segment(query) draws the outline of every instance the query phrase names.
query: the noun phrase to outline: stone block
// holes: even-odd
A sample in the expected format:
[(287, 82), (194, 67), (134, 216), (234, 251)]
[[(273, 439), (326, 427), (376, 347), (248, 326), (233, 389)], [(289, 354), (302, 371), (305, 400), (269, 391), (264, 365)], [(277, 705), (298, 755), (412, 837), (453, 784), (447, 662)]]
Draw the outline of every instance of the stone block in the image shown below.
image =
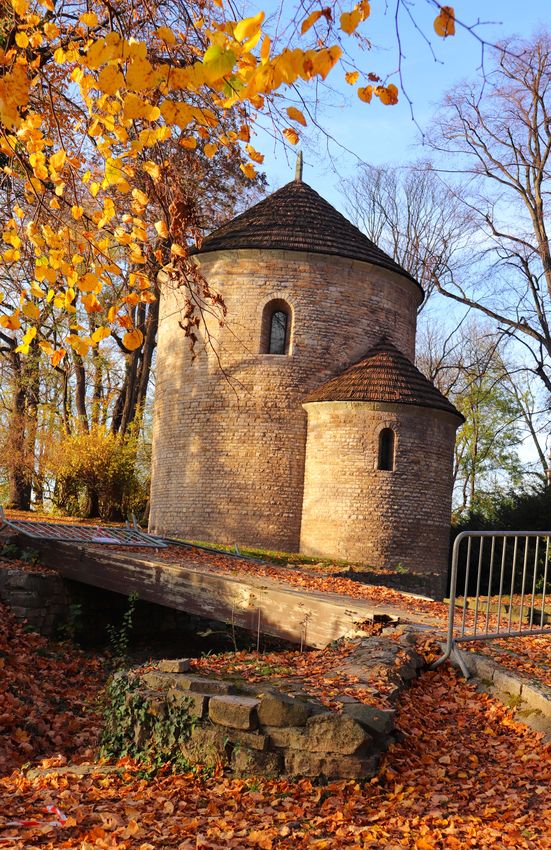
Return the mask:
[(231, 761), (231, 765), (236, 775), (240, 776), (257, 775), (269, 778), (279, 776), (282, 771), (284, 762), (281, 754), (273, 752), (263, 752), (245, 747), (236, 746), (232, 754)]
[(180, 689), (172, 687), (167, 691), (167, 699), (176, 704), (186, 706), (190, 716), (196, 719), (202, 719), (206, 716), (208, 708), (209, 696), (197, 693), (184, 691)]
[(174, 674), (153, 670), (140, 675), (139, 677), (142, 682), (150, 688), (154, 689), (165, 690), (170, 687), (175, 687), (176, 675)]
[(264, 752), (269, 749), (269, 739), (267, 735), (260, 731), (251, 731), (232, 729), (225, 726), (226, 739), (230, 741), (237, 747), (243, 746), (252, 749)]
[(235, 692), (235, 688), (226, 682), (185, 674), (160, 671), (154, 670), (142, 674), (140, 678), (145, 683), (151, 688), (166, 689), (170, 687), (186, 691), (198, 692), (206, 695), (219, 694), (227, 694)]
[(348, 756), (371, 747), (372, 739), (360, 723), (351, 717), (329, 713), (311, 717), (307, 720), (305, 733), (301, 741), (302, 747), (309, 752), (342, 754)]
[(522, 699), (526, 707), (530, 710), (540, 711), (546, 718), (551, 719), (551, 689), (547, 689), (536, 685), (524, 683), (522, 689)]
[(241, 696), (223, 695), (225, 696), (213, 696), (209, 703), (209, 716), (212, 722), (219, 725), (236, 729), (251, 730), (257, 728), (258, 724), (257, 709), (259, 704), (259, 700), (251, 697)]
[(285, 773), (297, 777), (323, 777), (330, 780), (342, 778), (370, 778), (376, 774), (378, 765), (378, 757), (373, 755), (363, 758), (333, 754), (314, 753), (295, 750), (287, 750), (284, 755), (284, 765)]
[(275, 727), (263, 726), (263, 731), (267, 734), (269, 741), (271, 747), (284, 748), (292, 747), (296, 749), (301, 749), (303, 745), (305, 736), (305, 729), (294, 727)]
[(308, 718), (311, 714), (311, 708), (307, 703), (284, 694), (267, 693), (262, 696), (258, 710), (258, 717), (259, 721), (262, 726), (266, 725), (275, 727), (304, 726)]
[(158, 667), (161, 672), (172, 673), (185, 673), (189, 671), (190, 667), (189, 659), (185, 658), (181, 659), (164, 659), (160, 661)]
[(193, 764), (202, 764), (210, 767), (216, 766), (221, 762), (225, 764), (228, 762), (227, 737), (224, 729), (213, 726), (198, 725), (193, 729), (189, 739), (180, 745), (181, 753)]
[(387, 710), (378, 708), (357, 702), (344, 705), (344, 714), (352, 718), (360, 723), (369, 730), (371, 734), (379, 737), (389, 735), (393, 730), (396, 711), (391, 709)]
[(506, 693), (516, 696), (520, 696), (522, 689), (522, 683), (520, 679), (513, 675), (508, 673), (501, 669), (496, 667), (493, 676), (493, 685), (499, 692)]
[(234, 685), (220, 680), (205, 678), (191, 674), (191, 675), (179, 675), (175, 684), (176, 687), (194, 692), (197, 692), (209, 695), (222, 695), (235, 694), (237, 689)]

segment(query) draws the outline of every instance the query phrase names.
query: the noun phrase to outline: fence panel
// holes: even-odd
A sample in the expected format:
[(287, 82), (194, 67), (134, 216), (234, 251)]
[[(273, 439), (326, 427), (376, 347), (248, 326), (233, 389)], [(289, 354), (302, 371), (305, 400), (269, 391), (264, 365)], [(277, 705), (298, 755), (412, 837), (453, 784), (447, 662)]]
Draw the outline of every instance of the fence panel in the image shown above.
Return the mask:
[(453, 543), (447, 639), (443, 656), (431, 666), (435, 669), (451, 656), (455, 656), (464, 674), (469, 675), (457, 649), (457, 645), (466, 642), (501, 639), (551, 633), (551, 569), (549, 565), (551, 531), (466, 531), (459, 534)]

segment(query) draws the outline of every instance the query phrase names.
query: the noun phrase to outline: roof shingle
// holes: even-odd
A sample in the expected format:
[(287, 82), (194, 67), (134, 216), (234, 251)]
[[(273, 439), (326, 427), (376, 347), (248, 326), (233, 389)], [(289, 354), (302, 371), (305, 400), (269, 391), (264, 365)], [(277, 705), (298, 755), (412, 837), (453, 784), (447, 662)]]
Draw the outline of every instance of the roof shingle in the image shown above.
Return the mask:
[(420, 284), (407, 272), (307, 184), (297, 178), (246, 211), (217, 229), (205, 238), (199, 248), (194, 248), (191, 253), (201, 254), (221, 250), (234, 250), (243, 248), (264, 249), (280, 249), (334, 255), (363, 261), (389, 269), (411, 280), (422, 290)]
[(364, 357), (337, 376), (321, 385), (304, 399), (304, 403), (334, 401), (349, 401), (372, 402), (415, 405), (444, 411), (455, 415), (465, 422), (464, 417), (450, 401), (422, 374), (408, 358), (386, 339), (382, 340), (368, 352)]

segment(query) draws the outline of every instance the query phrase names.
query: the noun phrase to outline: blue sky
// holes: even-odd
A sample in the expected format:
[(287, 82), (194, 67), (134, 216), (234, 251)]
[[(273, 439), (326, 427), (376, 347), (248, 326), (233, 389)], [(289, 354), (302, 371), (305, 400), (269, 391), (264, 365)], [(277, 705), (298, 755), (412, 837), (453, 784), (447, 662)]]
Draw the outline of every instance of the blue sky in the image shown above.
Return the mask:
[[(402, 92), (397, 106), (382, 106), (378, 100), (366, 105), (358, 99), (354, 89), (341, 81), (342, 73), (338, 70), (328, 79), (335, 91), (323, 93), (318, 110), (319, 123), (335, 138), (327, 151), (327, 138), (308, 130), (304, 144), (304, 179), (343, 212), (343, 199), (338, 187), (341, 178), (352, 174), (359, 160), (374, 164), (392, 163), (397, 165), (429, 154), (423, 150), (420, 131), (412, 119), (409, 106)], [(430, 49), (403, 14), (400, 29), (404, 54), (403, 71), (407, 91), (412, 101), (415, 120), (422, 127), (426, 127), (444, 92), (464, 79), (481, 76), (481, 44), (473, 35), (459, 27), (456, 37), (441, 40), (433, 32), (434, 7), (426, 0), (415, 0), (411, 7), (421, 28), (429, 36), (438, 61), (433, 58)], [(515, 34), (528, 37), (547, 23), (551, 26), (549, 0), (455, 0), (456, 16), (469, 25), (481, 21), (475, 32), (491, 43)], [(371, 0), (372, 14), (361, 30), (374, 43), (370, 52), (356, 52), (357, 67), (366, 71), (374, 70), (396, 83), (397, 47), (394, 31), (394, 5), (381, 0)], [(264, 167), (272, 191), (292, 179), (294, 170), (295, 148), (286, 152), (267, 135), (261, 133), (255, 143), (265, 155)], [(244, 3), (244, 12), (250, 14), (253, 3)]]

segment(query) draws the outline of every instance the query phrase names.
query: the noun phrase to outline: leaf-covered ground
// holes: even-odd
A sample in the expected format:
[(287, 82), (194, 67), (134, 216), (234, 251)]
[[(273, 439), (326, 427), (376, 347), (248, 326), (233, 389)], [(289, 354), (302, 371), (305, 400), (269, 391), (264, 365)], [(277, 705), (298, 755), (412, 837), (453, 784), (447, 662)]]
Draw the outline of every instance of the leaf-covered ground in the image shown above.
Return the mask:
[[(317, 788), (308, 781), (235, 780), (220, 774), (203, 777), (193, 774), (143, 778), (132, 764), (121, 763), (118, 773), (79, 776), (50, 772), (29, 778), (19, 765), (45, 757), (44, 767), (91, 758), (97, 742), (98, 717), (93, 708), (104, 678), (101, 664), (79, 653), (26, 633), (4, 609), (0, 637), (4, 733), (0, 777), (0, 847), (52, 850), (195, 850), (199, 848), (259, 848), (265, 850), (316, 848), (371, 848), (379, 850), (462, 850), (468, 848), (543, 850), (551, 847), (551, 746), (542, 744), (540, 735), (514, 722), (505, 707), (476, 691), (448, 668), (423, 675), (400, 700), (398, 722), (403, 738), (386, 756), (377, 778), (368, 783), (339, 782)], [(57, 806), (67, 817), (64, 826), (50, 825), (58, 816), (44, 811), (46, 806)], [(16, 825), (27, 820), (37, 820), (45, 826)]]
[(106, 676), (102, 662), (64, 645), (51, 643), (35, 633), (27, 632), (24, 626), (16, 622), (5, 606), (0, 605), (0, 771), (3, 775), (14, 767), (30, 760), (60, 752), (74, 759), (89, 757), (95, 743), (99, 722), (96, 699)]
[[(363, 669), (361, 679), (353, 672), (346, 669), (346, 661), (358, 646), (357, 642), (341, 642), (338, 647), (306, 652), (292, 651), (267, 653), (241, 652), (222, 653), (191, 660), (192, 669), (203, 675), (233, 676), (251, 683), (258, 683), (268, 681), (282, 691), (292, 694), (300, 691), (318, 700), (330, 710), (341, 711), (344, 706), (339, 697), (351, 697), (360, 702), (382, 708), (393, 707), (389, 696), (395, 689), (392, 667), (377, 665)], [(400, 651), (396, 658), (396, 665), (408, 661)]]

